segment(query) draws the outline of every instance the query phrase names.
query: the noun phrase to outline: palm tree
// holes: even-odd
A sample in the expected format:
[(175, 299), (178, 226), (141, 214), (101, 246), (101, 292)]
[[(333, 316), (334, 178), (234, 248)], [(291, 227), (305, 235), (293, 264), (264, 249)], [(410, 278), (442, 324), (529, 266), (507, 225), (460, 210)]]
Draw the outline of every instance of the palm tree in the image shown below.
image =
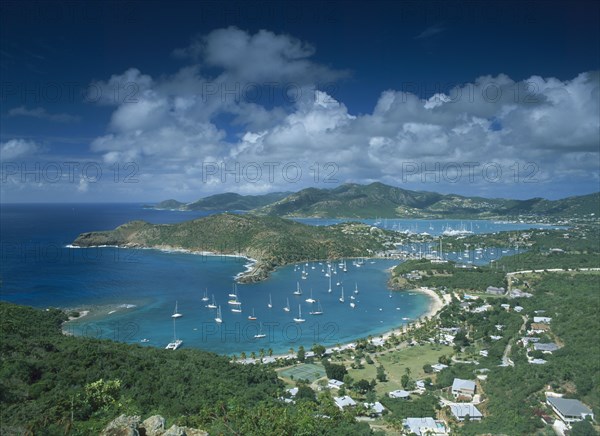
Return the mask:
[(268, 352), (269, 357), (272, 357), (273, 353), (273, 349), (271, 347), (270, 349), (269, 347)]
[(265, 356), (265, 352), (264, 348), (261, 348), (259, 351), (259, 355), (261, 359)]
[(254, 359), (256, 358), (256, 354), (253, 350), (251, 353), (251, 358)]
[(241, 352), (241, 359), (245, 360), (246, 358), (246, 354), (245, 352)]

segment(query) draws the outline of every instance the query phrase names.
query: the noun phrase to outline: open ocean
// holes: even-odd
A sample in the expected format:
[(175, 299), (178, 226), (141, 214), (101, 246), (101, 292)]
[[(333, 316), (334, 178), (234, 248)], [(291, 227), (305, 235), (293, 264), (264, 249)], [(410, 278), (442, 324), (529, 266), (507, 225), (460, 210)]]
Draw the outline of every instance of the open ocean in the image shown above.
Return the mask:
[[(174, 337), (172, 315), (176, 301), (183, 316), (176, 321), (176, 334), (185, 347), (201, 348), (223, 354), (258, 353), (260, 349), (283, 353), (300, 345), (310, 347), (315, 343), (333, 345), (384, 332), (419, 317), (428, 309), (429, 298), (423, 294), (407, 292), (390, 293), (386, 286), (388, 269), (399, 261), (368, 259), (362, 267), (353, 266), (351, 258), (347, 260), (347, 271), (332, 275), (332, 292), (328, 293), (328, 279), (324, 275), (325, 264), (291, 265), (278, 269), (265, 282), (237, 286), (243, 313), (233, 313), (227, 302), (236, 275), (245, 269), (246, 259), (221, 256), (207, 256), (154, 250), (107, 248), (80, 249), (67, 247), (81, 232), (112, 229), (128, 221), (139, 219), (154, 223), (174, 223), (208, 215), (204, 212), (161, 211), (143, 208), (141, 204), (2, 204), (0, 208), (1, 278), (0, 299), (41, 308), (54, 307), (93, 309), (91, 314), (67, 326), (71, 333), (134, 343), (149, 339), (141, 345), (163, 347)], [(504, 230), (522, 230), (540, 225), (501, 223), (483, 221), (381, 220), (382, 227), (438, 234), (447, 228), (466, 228), (476, 233)], [(223, 325), (214, 323), (215, 313), (201, 300), (206, 289), (211, 300), (213, 294), (222, 311)], [(319, 300), (324, 313), (318, 316), (308, 314), (317, 306), (306, 302), (312, 288), (314, 300)], [(301, 220), (312, 225), (324, 225), (338, 220)], [(298, 316), (299, 303), (306, 322), (299, 324), (292, 320)], [(301, 296), (292, 295), (298, 281), (303, 291)], [(309, 278), (302, 280), (300, 269), (305, 266)], [(345, 294), (345, 303), (338, 302), (343, 285)], [(286, 313), (283, 309), (289, 297), (291, 311)], [(261, 325), (265, 338), (255, 339)], [(254, 308), (257, 321), (247, 320)], [(270, 295), (274, 307), (267, 308)], [(352, 300), (357, 305), (353, 310), (349, 305)]]

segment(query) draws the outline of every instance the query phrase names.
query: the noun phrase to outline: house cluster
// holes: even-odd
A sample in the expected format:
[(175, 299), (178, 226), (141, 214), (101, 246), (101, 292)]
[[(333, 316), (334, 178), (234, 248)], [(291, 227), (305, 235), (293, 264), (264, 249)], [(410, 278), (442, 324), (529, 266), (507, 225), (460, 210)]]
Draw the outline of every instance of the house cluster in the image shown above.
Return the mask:
[(415, 417), (410, 417), (403, 420), (402, 423), (404, 428), (408, 433), (417, 435), (418, 436), (424, 435), (439, 436), (444, 436), (449, 434), (449, 431), (443, 421), (436, 420), (432, 417), (419, 418)]
[(504, 295), (506, 291), (504, 287), (502, 287), (488, 286), (486, 289), (486, 293), (494, 295)]
[[(527, 350), (527, 356), (529, 364), (544, 364), (548, 362), (537, 354), (537, 357), (531, 356), (531, 352), (537, 351), (546, 354), (551, 354), (560, 348), (560, 346), (553, 342), (548, 342), (547, 338), (543, 343), (542, 338), (538, 335), (544, 335), (550, 331), (550, 324), (553, 318), (542, 316), (534, 316), (530, 327), (527, 332), (527, 336), (520, 338), (518, 342)], [(539, 314), (545, 311), (534, 311)]]

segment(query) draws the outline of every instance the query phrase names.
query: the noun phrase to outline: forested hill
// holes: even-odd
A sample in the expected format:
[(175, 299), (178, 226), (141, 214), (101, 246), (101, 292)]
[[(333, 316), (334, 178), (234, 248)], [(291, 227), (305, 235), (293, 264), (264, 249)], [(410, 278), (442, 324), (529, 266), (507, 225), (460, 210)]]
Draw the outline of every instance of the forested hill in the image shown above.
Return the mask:
[(570, 197), (558, 200), (549, 200), (541, 198), (522, 200), (481, 197), (408, 190), (376, 182), (368, 185), (354, 184), (344, 184), (332, 189), (307, 188), (294, 193), (282, 192), (252, 196), (243, 196), (231, 193), (213, 195), (188, 204), (182, 203), (175, 200), (167, 200), (157, 204), (154, 208), (163, 209), (196, 210), (238, 210), (251, 211), (255, 214), (288, 217), (403, 218), (469, 218), (540, 217), (591, 218), (600, 216), (600, 193)]
[(61, 332), (61, 324), (67, 317), (62, 311), (51, 309), (47, 311), (0, 302), (0, 373), (0, 420), (3, 434), (86, 435), (98, 434), (108, 423), (121, 414), (138, 415), (143, 419), (155, 414), (165, 416), (168, 428), (174, 423), (205, 430), (212, 434), (284, 435), (303, 434), (336, 435), (352, 434), (363, 435), (371, 433), (367, 424), (355, 423), (353, 418), (342, 414), (330, 401), (319, 404), (300, 401), (295, 405), (283, 403), (277, 399), (283, 392), (283, 384), (278, 380), (275, 372), (265, 366), (230, 363), (226, 357), (194, 349), (166, 350), (82, 337), (65, 336)]
[(269, 271), (277, 266), (305, 260), (331, 259), (346, 257), (368, 256), (385, 248), (389, 237), (388, 233), (382, 230), (372, 230), (368, 225), (357, 223), (345, 223), (334, 226), (311, 226), (278, 217), (227, 214), (214, 215), (176, 224), (168, 224), (155, 225), (140, 221), (130, 222), (110, 231), (84, 233), (78, 236), (73, 245), (83, 247), (110, 245), (131, 247), (174, 248), (246, 256), (258, 260), (253, 271), (245, 276), (246, 280), (259, 280), (265, 278)]

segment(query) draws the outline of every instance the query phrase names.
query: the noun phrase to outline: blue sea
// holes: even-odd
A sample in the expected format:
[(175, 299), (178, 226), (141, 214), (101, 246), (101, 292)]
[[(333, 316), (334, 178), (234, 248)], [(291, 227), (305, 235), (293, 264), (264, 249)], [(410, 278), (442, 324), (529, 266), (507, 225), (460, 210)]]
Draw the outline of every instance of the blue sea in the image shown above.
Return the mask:
[[(316, 343), (333, 345), (384, 332), (419, 317), (426, 311), (430, 301), (426, 295), (410, 292), (391, 292), (387, 289), (388, 269), (399, 262), (390, 260), (367, 260), (360, 268), (347, 259), (347, 272), (331, 273), (332, 293), (328, 292), (329, 280), (325, 275), (326, 265), (319, 262), (282, 267), (274, 272), (268, 280), (255, 284), (237, 285), (239, 299), (242, 303), (242, 313), (233, 313), (227, 301), (236, 275), (245, 270), (248, 259), (223, 256), (210, 256), (142, 249), (100, 248), (69, 248), (69, 244), (82, 232), (112, 229), (128, 221), (139, 219), (154, 223), (174, 223), (208, 215), (204, 212), (162, 211), (144, 208), (141, 204), (2, 204), (0, 216), (2, 260), (0, 298), (5, 301), (42, 308), (53, 307), (92, 309), (89, 315), (67, 326), (71, 333), (151, 346), (164, 347), (175, 336), (183, 341), (183, 347), (195, 347), (229, 355), (271, 349), (277, 354), (302, 345), (309, 347)], [(438, 229), (472, 227), (471, 222), (401, 220), (405, 229)], [(472, 221), (475, 233), (505, 230), (522, 230), (533, 225)], [(221, 307), (223, 324), (214, 323), (215, 310), (207, 308), (202, 298), (205, 293)], [(311, 315), (318, 305), (305, 302), (312, 294), (312, 299), (319, 300), (323, 315)], [(302, 220), (311, 225), (329, 224), (331, 220)], [(182, 317), (173, 322), (175, 303)], [(299, 318), (299, 310), (306, 322), (298, 323), (292, 319)], [(303, 295), (293, 295), (298, 283)], [(266, 337), (258, 339), (253, 337), (262, 330)], [(289, 298), (290, 312), (283, 311)], [(339, 302), (343, 286), (345, 302)], [(302, 279), (302, 268), (307, 272), (307, 279)], [(254, 312), (256, 320), (247, 319)], [(271, 298), (272, 308), (267, 307)]]

